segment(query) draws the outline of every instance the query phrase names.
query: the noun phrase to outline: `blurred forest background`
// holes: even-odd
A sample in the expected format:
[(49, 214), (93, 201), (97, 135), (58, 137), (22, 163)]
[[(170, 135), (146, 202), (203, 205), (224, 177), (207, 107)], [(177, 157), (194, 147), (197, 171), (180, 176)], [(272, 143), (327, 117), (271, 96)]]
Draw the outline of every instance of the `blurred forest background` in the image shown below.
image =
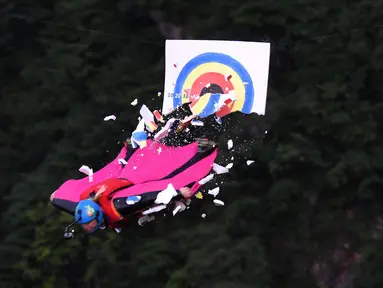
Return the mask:
[[(0, 13), (1, 26), (0, 47), (1, 111), (0, 115), (1, 197), (0, 287), (10, 288), (27, 287), (110, 287), (195, 287), (208, 288), (351, 287), (360, 288), (383, 287), (383, 219), (382, 215), (383, 161), (383, 104), (381, 92), (383, 88), (383, 1), (282, 1), (260, 0), (129, 1), (71, 0), (42, 1), (2, 1)], [(83, 164), (98, 169), (114, 158), (124, 139), (130, 135), (136, 125), (140, 105), (145, 104), (152, 110), (162, 107), (162, 98), (156, 94), (163, 89), (165, 39), (196, 39), (262, 41), (271, 42), (270, 72), (266, 116), (232, 114), (225, 120), (231, 128), (222, 140), (221, 164), (233, 157), (234, 166), (221, 188), (219, 198), (225, 202), (225, 207), (215, 207), (210, 196), (193, 202), (190, 210), (143, 228), (127, 229), (120, 234), (111, 232), (65, 242), (62, 230), (73, 218), (56, 210), (48, 203), (49, 195), (67, 179), (83, 177), (78, 170)], [(102, 118), (111, 114), (118, 116), (116, 121), (104, 122)], [(234, 139), (234, 150), (227, 151), (227, 139)], [(256, 161), (250, 166), (245, 165), (248, 158)], [(137, 97), (138, 107), (129, 105)]]

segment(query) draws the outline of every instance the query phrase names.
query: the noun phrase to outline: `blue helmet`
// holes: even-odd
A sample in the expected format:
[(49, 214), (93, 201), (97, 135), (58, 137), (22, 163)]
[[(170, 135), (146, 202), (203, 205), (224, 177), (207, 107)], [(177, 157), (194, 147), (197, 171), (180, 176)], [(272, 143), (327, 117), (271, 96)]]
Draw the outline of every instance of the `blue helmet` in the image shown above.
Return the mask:
[(100, 206), (95, 202), (91, 200), (81, 200), (77, 205), (75, 211), (75, 220), (80, 224), (85, 224), (90, 222), (95, 219), (97, 219), (97, 224), (96, 228), (92, 231), (89, 233), (92, 233), (98, 230), (102, 224), (103, 217), (103, 213)]

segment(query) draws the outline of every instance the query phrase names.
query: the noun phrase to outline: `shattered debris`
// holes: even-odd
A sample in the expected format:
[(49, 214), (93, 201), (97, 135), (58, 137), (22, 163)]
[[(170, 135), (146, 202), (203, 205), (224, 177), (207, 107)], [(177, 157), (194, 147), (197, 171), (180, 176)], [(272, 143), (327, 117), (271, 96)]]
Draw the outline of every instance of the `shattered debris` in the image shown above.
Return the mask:
[(131, 104), (132, 106), (136, 106), (138, 104), (138, 100), (136, 98), (135, 100), (131, 102)]
[(224, 202), (220, 200), (216, 199), (213, 200), (213, 201), (216, 206), (224, 206)]
[(106, 116), (104, 119), (104, 121), (108, 121), (111, 120), (115, 121), (116, 120), (116, 116), (114, 115), (108, 115), (110, 116)]

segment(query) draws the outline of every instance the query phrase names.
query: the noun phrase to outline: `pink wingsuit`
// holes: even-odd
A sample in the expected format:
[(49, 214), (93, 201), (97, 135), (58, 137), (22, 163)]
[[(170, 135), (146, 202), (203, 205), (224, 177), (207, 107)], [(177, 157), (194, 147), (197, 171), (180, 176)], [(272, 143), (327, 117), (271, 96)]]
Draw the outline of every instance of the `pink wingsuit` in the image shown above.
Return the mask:
[(87, 176), (81, 179), (70, 179), (63, 183), (55, 192), (55, 198), (75, 202), (80, 201), (80, 193), (89, 187), (109, 178), (122, 178), (128, 180), (135, 185), (119, 191), (114, 194), (113, 198), (137, 195), (151, 191), (162, 190), (166, 188), (170, 182), (176, 190), (177, 189), (198, 181), (206, 176), (211, 170), (215, 159), (217, 155), (217, 149), (212, 150), (212, 152), (202, 156), (198, 149), (198, 143), (192, 143), (188, 145), (180, 147), (170, 147), (149, 139), (145, 148), (135, 150), (128, 160), (126, 166), (119, 163), (120, 158), (124, 159), (128, 152), (127, 148), (123, 147), (117, 157), (107, 165), (93, 174), (93, 181), (89, 183), (89, 177)]

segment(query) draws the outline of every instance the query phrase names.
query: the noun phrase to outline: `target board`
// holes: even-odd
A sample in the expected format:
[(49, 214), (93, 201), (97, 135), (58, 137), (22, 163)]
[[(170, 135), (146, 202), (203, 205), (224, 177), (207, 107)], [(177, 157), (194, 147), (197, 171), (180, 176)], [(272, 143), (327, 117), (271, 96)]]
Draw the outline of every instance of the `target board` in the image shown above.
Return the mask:
[(166, 59), (164, 94), (162, 112), (166, 115), (181, 105), (188, 103), (194, 115), (198, 115), (203, 118), (215, 113), (218, 118), (237, 111), (247, 114), (254, 113), (264, 115), (266, 106), (270, 52), (270, 44), (261, 42), (223, 41), (197, 40), (166, 40)]

